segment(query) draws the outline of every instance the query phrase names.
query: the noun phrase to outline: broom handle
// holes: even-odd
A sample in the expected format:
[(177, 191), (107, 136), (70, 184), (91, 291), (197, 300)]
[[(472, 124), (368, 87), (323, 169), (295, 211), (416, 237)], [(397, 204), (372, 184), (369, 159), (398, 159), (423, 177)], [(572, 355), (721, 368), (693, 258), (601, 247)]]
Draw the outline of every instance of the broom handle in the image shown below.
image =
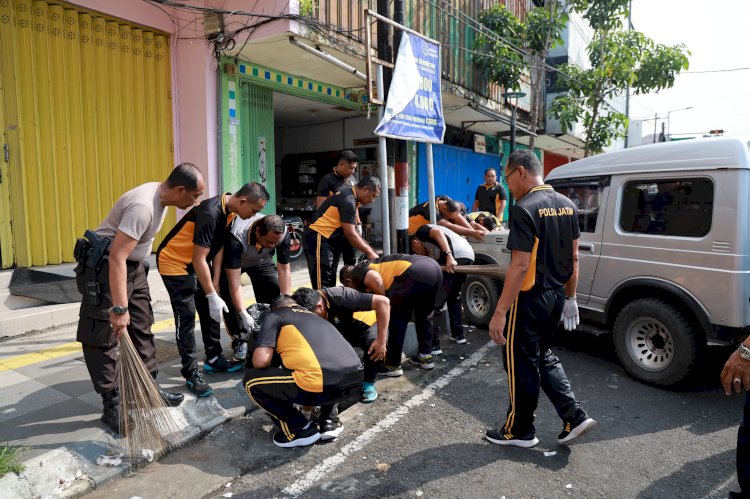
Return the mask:
[[(480, 275), (486, 275), (497, 274), (497, 277), (502, 277), (508, 269), (505, 269), (499, 265), (456, 265), (453, 270), (457, 273)], [(447, 272), (446, 266), (440, 266), (442, 272)]]

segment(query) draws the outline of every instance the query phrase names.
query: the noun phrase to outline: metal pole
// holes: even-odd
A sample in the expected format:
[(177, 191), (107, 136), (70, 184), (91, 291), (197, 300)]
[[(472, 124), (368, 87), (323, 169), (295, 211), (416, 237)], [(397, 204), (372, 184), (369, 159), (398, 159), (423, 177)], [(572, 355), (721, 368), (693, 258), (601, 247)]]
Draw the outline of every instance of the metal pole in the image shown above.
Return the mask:
[(428, 181), (428, 187), (429, 207), (430, 223), (435, 225), (436, 221), (435, 189), (434, 184), (433, 153), (432, 144), (427, 142), (426, 147), (427, 175)]
[(510, 148), (511, 154), (515, 150), (516, 146), (516, 108), (514, 104), (511, 108), (512, 114), (511, 118), (510, 131)]
[[(386, 142), (386, 138), (381, 135), (378, 139), (378, 158), (381, 186), (381, 191), (382, 221), (383, 254), (387, 255), (391, 254), (390, 233), (390, 217), (388, 187), (388, 172)], [(377, 94), (378, 99), (384, 99), (384, 88), (383, 67), (377, 64), (376, 76)], [(381, 121), (385, 110), (385, 106), (380, 106), (379, 111), (379, 117)]]
[(656, 136), (657, 128), (658, 114), (655, 114), (654, 121), (654, 127), (653, 138), (652, 142), (654, 145), (657, 141), (657, 134)]

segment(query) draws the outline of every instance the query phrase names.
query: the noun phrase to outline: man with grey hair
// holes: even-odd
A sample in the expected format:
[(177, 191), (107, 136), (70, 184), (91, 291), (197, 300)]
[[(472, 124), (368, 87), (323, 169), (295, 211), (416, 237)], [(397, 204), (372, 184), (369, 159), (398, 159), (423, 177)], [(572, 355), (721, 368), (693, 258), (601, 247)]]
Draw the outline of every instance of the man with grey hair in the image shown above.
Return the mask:
[(579, 231), (577, 209), (572, 202), (543, 183), (541, 165), (532, 151), (516, 150), (510, 156), (505, 167), (505, 179), (517, 203), (512, 208), (508, 246), (512, 254), (502, 293), (489, 326), (489, 334), (493, 341), (504, 347), (504, 363), (508, 376), (510, 402), (505, 422), (500, 428), (487, 430), (486, 439), (499, 445), (533, 447), (538, 443), (533, 423), (540, 387), (550, 399), (563, 423), (563, 430), (558, 437), (558, 443), (566, 444), (591, 430), (596, 424), (576, 400), (559, 360), (549, 348), (551, 337), (562, 317), (566, 331), (575, 329), (579, 323), (576, 296), (578, 273), (578, 245)]

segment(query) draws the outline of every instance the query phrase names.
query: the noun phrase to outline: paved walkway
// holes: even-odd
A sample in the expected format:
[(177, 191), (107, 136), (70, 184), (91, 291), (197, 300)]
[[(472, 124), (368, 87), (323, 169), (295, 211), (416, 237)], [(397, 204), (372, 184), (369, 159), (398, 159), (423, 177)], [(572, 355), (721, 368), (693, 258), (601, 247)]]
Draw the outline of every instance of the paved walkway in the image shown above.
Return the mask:
[[(117, 455), (121, 450), (119, 441), (100, 420), (102, 398), (94, 392), (83, 359), (80, 344), (75, 341), (75, 325), (43, 333), (13, 338), (0, 343), (0, 442), (23, 447), (20, 458), (26, 469), (19, 477), (11, 473), (0, 479), (0, 494), (4, 497), (33, 497), (51, 495), (76, 495), (128, 472), (130, 464), (124, 461), (115, 467), (97, 466), (97, 458), (104, 455)], [(184, 430), (171, 442), (177, 447), (186, 445), (230, 418), (241, 416), (252, 407), (241, 385), (242, 373), (206, 375), (214, 390), (214, 396), (199, 400), (186, 389), (180, 371), (180, 361), (175, 342), (174, 320), (169, 305), (154, 309), (155, 321), (154, 330), (159, 366), (159, 382), (163, 387), (184, 393), (186, 399), (179, 408), (185, 419)], [(310, 285), (304, 258), (293, 263), (292, 288)], [(229, 336), (224, 334), (223, 341), (227, 355), (231, 356)], [(252, 286), (245, 286), (245, 297), (254, 302)], [(198, 348), (202, 350), (201, 334), (197, 333)]]

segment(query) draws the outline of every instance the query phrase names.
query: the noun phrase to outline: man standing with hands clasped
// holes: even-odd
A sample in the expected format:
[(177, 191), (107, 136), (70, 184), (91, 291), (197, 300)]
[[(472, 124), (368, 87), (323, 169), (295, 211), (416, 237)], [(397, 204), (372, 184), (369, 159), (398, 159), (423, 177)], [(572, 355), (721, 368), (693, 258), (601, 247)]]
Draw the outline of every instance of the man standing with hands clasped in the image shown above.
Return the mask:
[(581, 407), (575, 397), (559, 360), (549, 349), (551, 335), (562, 318), (566, 330), (574, 330), (580, 321), (575, 297), (578, 274), (578, 247), (579, 229), (575, 204), (543, 183), (541, 166), (535, 155), (527, 150), (516, 150), (510, 156), (506, 165), (505, 178), (512, 194), (518, 201), (512, 209), (508, 247), (512, 252), (511, 263), (506, 276), (502, 293), (489, 327), (489, 333), (493, 341), (504, 346), (504, 363), (508, 376), (510, 402), (505, 423), (499, 428), (486, 431), (486, 439), (497, 444), (531, 448), (538, 443), (533, 422), (540, 386), (553, 404), (564, 424), (558, 443), (566, 444), (592, 429), (597, 424)]

